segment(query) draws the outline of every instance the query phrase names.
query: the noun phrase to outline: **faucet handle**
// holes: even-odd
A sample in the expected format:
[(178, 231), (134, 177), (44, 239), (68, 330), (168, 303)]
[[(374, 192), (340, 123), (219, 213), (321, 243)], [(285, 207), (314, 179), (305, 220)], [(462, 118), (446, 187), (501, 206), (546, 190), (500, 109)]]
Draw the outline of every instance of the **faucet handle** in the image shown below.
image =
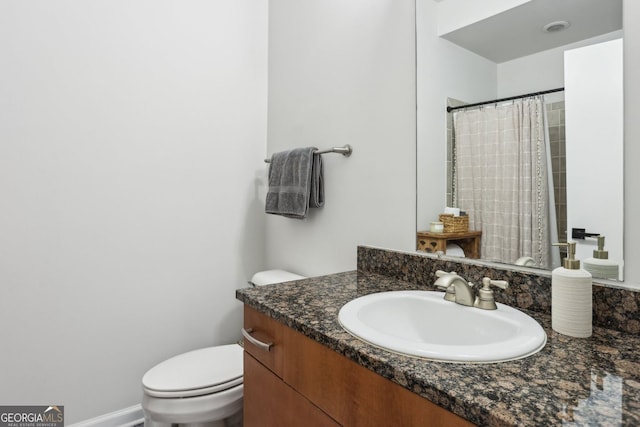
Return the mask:
[(456, 275), (458, 274), (455, 272), (448, 272), (441, 270), (437, 270), (435, 274), (438, 278), (451, 274)]
[(491, 279), (488, 277), (484, 277), (482, 280), (483, 288), (481, 289), (486, 290), (490, 290), (490, 286), (495, 286), (500, 288), (504, 290), (508, 288), (508, 282), (503, 280), (495, 280)]
[(502, 289), (507, 289), (508, 285), (508, 282), (503, 280), (493, 280), (488, 277), (484, 277), (482, 280), (482, 288), (478, 290), (478, 296), (474, 302), (474, 306), (482, 309), (493, 310), (497, 309), (494, 297), (494, 293), (490, 286), (498, 287)]

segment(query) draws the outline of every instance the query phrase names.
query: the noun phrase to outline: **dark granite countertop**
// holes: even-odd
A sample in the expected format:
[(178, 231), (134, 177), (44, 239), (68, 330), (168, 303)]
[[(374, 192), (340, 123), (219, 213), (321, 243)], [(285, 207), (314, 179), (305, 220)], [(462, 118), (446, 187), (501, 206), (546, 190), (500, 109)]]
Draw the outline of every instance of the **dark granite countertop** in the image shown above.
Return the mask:
[(591, 338), (585, 339), (572, 338), (556, 333), (551, 329), (549, 316), (538, 312), (523, 310), (542, 324), (548, 336), (547, 344), (542, 351), (525, 359), (492, 364), (459, 364), (430, 361), (400, 355), (371, 346), (352, 336), (341, 328), (337, 319), (339, 309), (350, 300), (370, 293), (394, 290), (419, 289), (415, 284), (372, 273), (354, 271), (268, 286), (237, 290), (237, 299), (313, 339), (386, 378), (399, 384), (450, 411), (476, 424), (486, 426), (550, 426), (554, 425), (605, 426), (640, 426), (640, 337), (627, 333), (596, 327)]

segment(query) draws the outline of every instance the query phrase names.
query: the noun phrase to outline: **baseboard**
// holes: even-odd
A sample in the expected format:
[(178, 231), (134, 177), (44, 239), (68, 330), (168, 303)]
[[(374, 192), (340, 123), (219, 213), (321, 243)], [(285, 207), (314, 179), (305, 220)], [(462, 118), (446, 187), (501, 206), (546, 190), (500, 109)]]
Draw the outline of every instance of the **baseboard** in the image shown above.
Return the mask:
[(123, 409), (71, 425), (68, 427), (132, 427), (144, 424), (144, 414), (140, 404), (127, 408)]

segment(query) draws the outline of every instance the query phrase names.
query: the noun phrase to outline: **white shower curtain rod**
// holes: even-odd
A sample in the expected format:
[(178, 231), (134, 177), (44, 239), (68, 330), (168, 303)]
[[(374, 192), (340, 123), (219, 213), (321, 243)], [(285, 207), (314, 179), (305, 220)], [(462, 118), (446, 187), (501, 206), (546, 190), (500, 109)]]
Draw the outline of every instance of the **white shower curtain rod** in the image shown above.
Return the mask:
[(463, 105), (455, 107), (447, 106), (447, 112), (451, 112), (455, 110), (496, 103), (500, 102), (513, 100), (517, 99), (530, 97), (552, 93), (557, 92), (564, 91), (564, 87), (560, 88), (553, 89), (521, 95), (488, 101), (481, 102)]

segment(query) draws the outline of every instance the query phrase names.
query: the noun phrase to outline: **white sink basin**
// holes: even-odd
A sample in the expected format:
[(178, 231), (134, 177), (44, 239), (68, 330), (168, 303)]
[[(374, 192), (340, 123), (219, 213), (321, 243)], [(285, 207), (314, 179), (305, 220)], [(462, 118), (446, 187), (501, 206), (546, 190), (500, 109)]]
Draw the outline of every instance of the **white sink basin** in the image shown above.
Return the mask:
[(367, 295), (353, 300), (342, 307), (339, 313), (339, 321), (343, 328), (356, 337), (376, 346), (402, 354), (447, 362), (467, 362), (486, 363), (513, 360), (527, 357), (541, 350), (546, 342), (546, 334), (537, 321), (517, 309), (498, 303), (498, 310), (486, 310), (461, 305), (443, 299), (445, 293), (429, 291), (394, 291)]

